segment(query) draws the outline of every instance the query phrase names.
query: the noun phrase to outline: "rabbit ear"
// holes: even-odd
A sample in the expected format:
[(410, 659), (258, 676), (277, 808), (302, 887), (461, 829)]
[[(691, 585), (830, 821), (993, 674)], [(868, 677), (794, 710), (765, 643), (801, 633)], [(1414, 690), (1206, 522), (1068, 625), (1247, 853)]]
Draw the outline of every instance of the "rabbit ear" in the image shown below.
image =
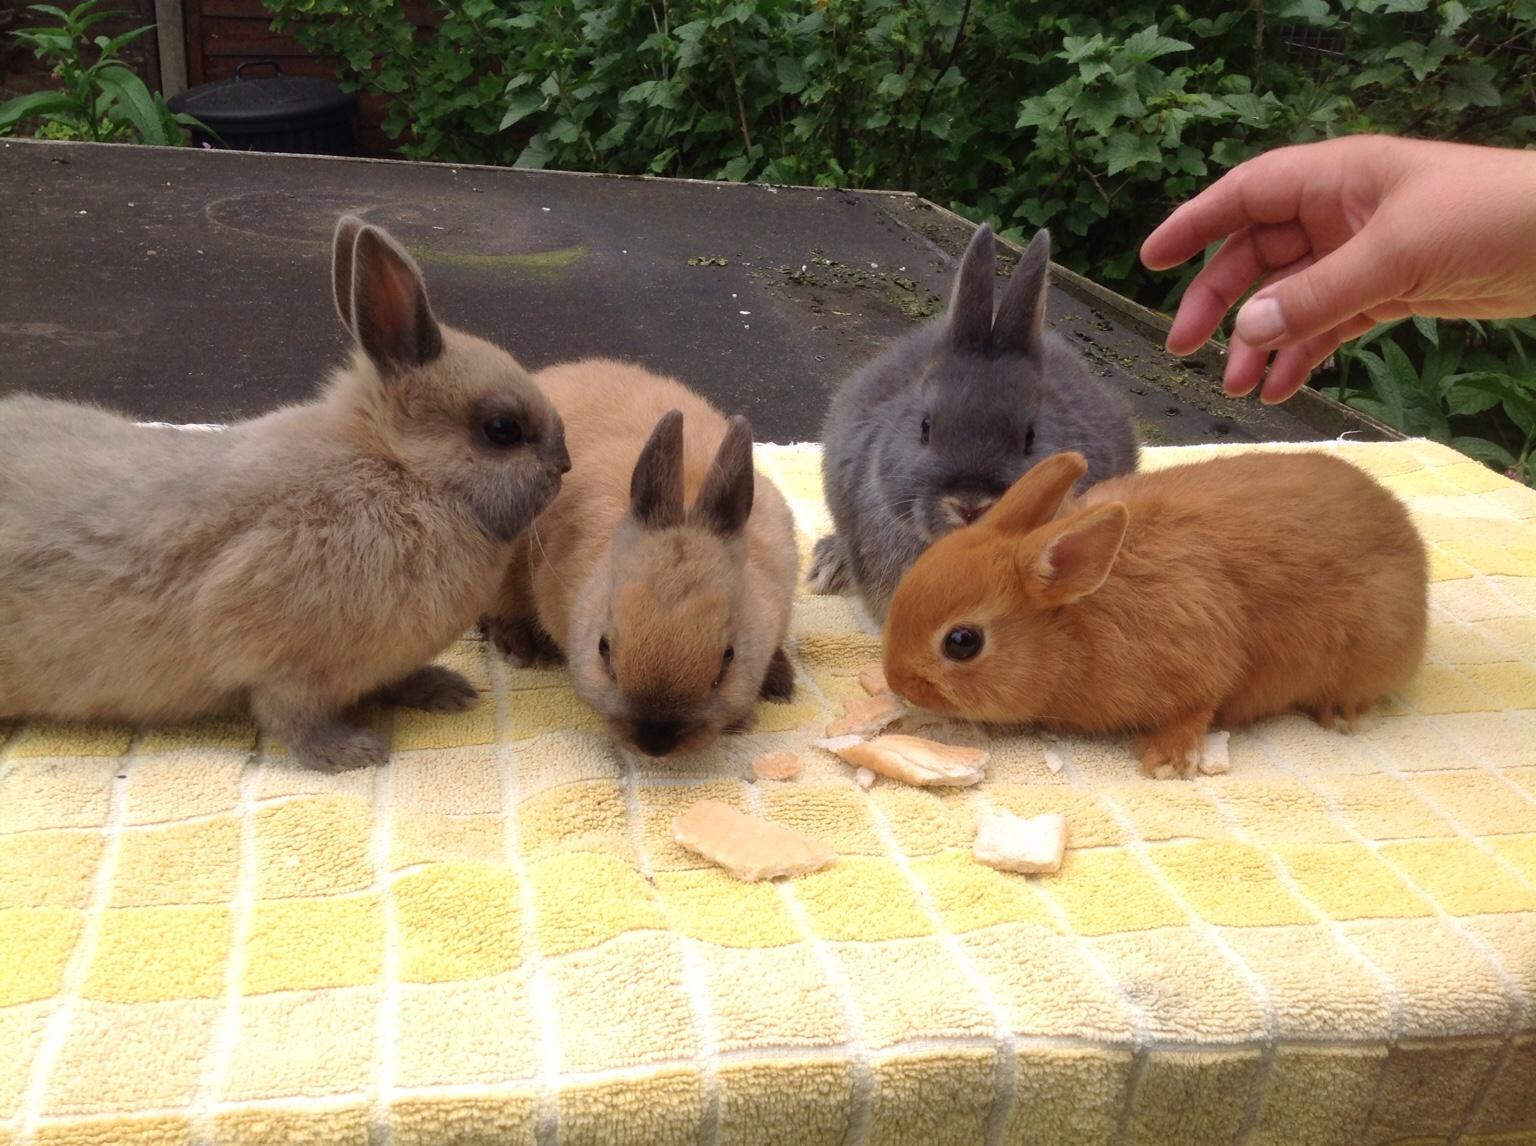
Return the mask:
[(431, 362), (443, 352), (442, 334), (431, 310), (424, 283), (414, 260), (395, 241), (377, 227), (362, 225), (353, 246), (352, 319), (357, 340), (378, 368), (386, 376)]
[(991, 227), (984, 223), (979, 227), (963, 255), (952, 292), (948, 314), (949, 341), (957, 349), (975, 351), (985, 350), (990, 346), (993, 317), (993, 283), (995, 272), (994, 238)]
[(338, 220), (333, 237), (332, 284), (335, 305), (342, 322), (347, 330), (355, 335), (352, 300), (353, 276), (353, 255), (355, 242), (364, 225), (361, 219), (351, 215), (344, 215)]
[(1037, 232), (1017, 264), (1001, 300), (992, 333), (995, 349), (1037, 355), (1043, 342), (1048, 269), (1050, 253), (1050, 235), (1044, 227)]
[(1026, 576), (1041, 603), (1051, 607), (1073, 603), (1096, 591), (1105, 581), (1121, 548), (1128, 525), (1128, 511), (1123, 503), (1115, 502), (1097, 506), (1055, 524), (1043, 548), (1030, 547)]
[(744, 528), (752, 508), (755, 478), (752, 461), (753, 446), (750, 425), (744, 417), (738, 415), (729, 419), (727, 432), (719, 448), (692, 510), (692, 519), (722, 537), (733, 537)]
[(1050, 455), (1023, 474), (983, 517), (980, 524), (993, 530), (1023, 534), (1033, 531), (1054, 518), (1067, 494), (1088, 469), (1084, 456), (1074, 451)]
[(645, 528), (660, 529), (683, 524), (683, 414), (674, 408), (662, 416), (640, 453), (632, 475), (630, 514)]

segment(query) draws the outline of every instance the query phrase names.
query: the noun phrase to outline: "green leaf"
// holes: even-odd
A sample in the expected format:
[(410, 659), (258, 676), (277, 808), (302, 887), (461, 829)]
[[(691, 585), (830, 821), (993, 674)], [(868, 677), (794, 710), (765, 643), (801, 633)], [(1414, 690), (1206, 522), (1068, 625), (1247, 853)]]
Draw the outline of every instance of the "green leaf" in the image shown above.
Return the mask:
[(497, 129), (502, 132), (544, 106), (547, 98), (539, 91), (521, 91), (507, 99), (504, 112)]
[(900, 73), (889, 73), (882, 77), (875, 91), (875, 95), (888, 99), (898, 99), (906, 93), (908, 86), (908, 80), (906, 76)]
[(1509, 451), (1495, 443), (1478, 437), (1464, 436), (1452, 438), (1448, 444), (1454, 449), (1475, 459), (1504, 470), (1514, 467), (1516, 459)]
[(77, 109), (74, 101), (67, 93), (52, 91), (41, 91), (14, 98), (0, 105), (0, 131), (7, 129), (22, 119), (66, 113)]
[(1450, 0), (1441, 4), (1439, 10), (1441, 21), (1441, 31), (1443, 35), (1451, 36), (1471, 17), (1465, 6), (1457, 0)]
[(1386, 411), (1385, 420), (1395, 427), (1404, 428), (1406, 420), (1405, 397), (1398, 381), (1391, 369), (1381, 356), (1371, 351), (1357, 351), (1356, 357), (1366, 369), (1377, 397)]
[(799, 59), (789, 56), (779, 57), (775, 64), (775, 68), (779, 91), (788, 94), (798, 94), (807, 86), (808, 78), (804, 64)]
[(1155, 140), (1145, 136), (1138, 136), (1122, 131), (1110, 136), (1104, 151), (1107, 173), (1112, 176), (1129, 169), (1142, 162), (1158, 162), (1161, 157)]
[(1415, 13), (1424, 11), (1428, 8), (1429, 0), (1387, 0), (1381, 10), (1387, 13)]
[(96, 83), (110, 99), (107, 115), (112, 120), (130, 125), (146, 144), (169, 145), (173, 140), (151, 94), (142, 80), (125, 66), (118, 65), (104, 69), (97, 74)]
[(1449, 414), (1465, 416), (1479, 414), (1499, 404), (1501, 398), (1496, 394), (1476, 388), (1452, 385), (1447, 392), (1443, 401)]
[(1146, 62), (1174, 52), (1192, 50), (1193, 44), (1161, 35), (1156, 25), (1151, 25), (1126, 38), (1121, 51), (1133, 61)]
[(1332, 23), (1333, 19), (1330, 15), (1328, 5), (1324, 0), (1290, 0), (1290, 2), (1282, 4), (1274, 14), (1281, 19), (1293, 19), (1311, 23)]
[(1493, 68), (1484, 63), (1469, 63), (1447, 67), (1445, 71), (1449, 78), (1444, 89), (1444, 99), (1448, 110), (1457, 110), (1469, 106), (1499, 107), (1502, 103), (1502, 97), (1493, 82), (1496, 75)]
[(1435, 345), (1439, 346), (1439, 333), (1437, 324), (1434, 319), (1418, 315), (1412, 315), (1413, 324), (1422, 336)]
[(541, 169), (545, 167), (552, 156), (546, 137), (541, 133), (534, 135), (527, 145), (521, 151), (514, 162), (513, 166), (518, 168)]
[(731, 182), (739, 182), (745, 179), (752, 166), (752, 159), (744, 154), (731, 159), (720, 171), (718, 178)]

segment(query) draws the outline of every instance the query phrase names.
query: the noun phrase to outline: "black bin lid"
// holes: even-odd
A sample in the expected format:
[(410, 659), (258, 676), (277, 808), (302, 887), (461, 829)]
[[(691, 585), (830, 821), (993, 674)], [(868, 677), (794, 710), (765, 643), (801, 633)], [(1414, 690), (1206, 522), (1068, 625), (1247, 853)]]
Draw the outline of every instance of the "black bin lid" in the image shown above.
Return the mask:
[[(311, 77), (285, 76), (276, 61), (248, 61), (238, 66), (234, 79), (197, 86), (168, 100), (171, 111), (190, 113), (214, 129), (316, 118), (352, 111), (356, 103), (355, 95), (343, 92), (335, 82)], [(272, 68), (273, 74), (255, 77), (245, 75), (246, 69)]]

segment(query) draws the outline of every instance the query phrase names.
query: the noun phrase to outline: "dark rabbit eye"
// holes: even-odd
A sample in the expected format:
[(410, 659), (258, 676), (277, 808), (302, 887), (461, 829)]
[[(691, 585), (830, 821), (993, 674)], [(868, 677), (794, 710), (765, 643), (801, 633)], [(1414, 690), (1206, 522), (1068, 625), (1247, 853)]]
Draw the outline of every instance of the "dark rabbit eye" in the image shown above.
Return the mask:
[(1035, 432), (1032, 426), (1027, 431), (1025, 436), (1024, 449), (1026, 453), (1032, 449), (1035, 439)]
[(713, 687), (719, 687), (722, 682), (727, 671), (734, 659), (734, 648), (728, 645), (723, 654), (719, 673), (713, 683)]
[(966, 661), (975, 657), (981, 650), (984, 644), (984, 636), (981, 630), (970, 626), (958, 626), (947, 633), (944, 639), (943, 650), (946, 658), (956, 661)]
[(606, 635), (600, 637), (598, 644), (598, 652), (605, 665), (609, 664), (611, 651), (610, 643)]
[(522, 444), (524, 440), (524, 429), (517, 419), (506, 416), (496, 416), (487, 419), (482, 425), (482, 432), (487, 441), (494, 446), (508, 448)]
[(931, 429), (931, 420), (930, 416), (925, 414), (921, 422), (920, 439), (921, 444), (927, 445), (930, 441)]

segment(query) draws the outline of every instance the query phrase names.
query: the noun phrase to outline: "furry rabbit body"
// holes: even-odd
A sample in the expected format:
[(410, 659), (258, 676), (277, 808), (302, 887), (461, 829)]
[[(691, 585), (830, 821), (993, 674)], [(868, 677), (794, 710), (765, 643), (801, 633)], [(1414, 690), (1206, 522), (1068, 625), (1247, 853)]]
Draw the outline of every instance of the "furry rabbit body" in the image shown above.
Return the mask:
[(142, 426), (99, 409), (23, 395), (0, 401), (0, 718), (150, 721), (181, 720), (248, 707), (260, 725), (308, 765), (333, 769), (380, 761), (387, 751), (380, 736), (342, 720), (342, 711), (368, 695), (445, 712), (469, 706), (476, 691), (459, 675), (425, 664), (470, 626), (495, 591), (515, 537), (556, 492), (568, 464), (559, 417), (513, 359), (489, 343), (436, 323), (414, 262), (382, 232), (345, 217), (336, 229), (334, 275), (337, 308), (359, 347), (318, 399), (214, 432)]
[(753, 468), (751, 433), (744, 418), (727, 418), (683, 384), (626, 363), (596, 359), (547, 368), (536, 379), (564, 418), (574, 467), (558, 498), (536, 522), (512, 565), (486, 630), (513, 659), (525, 665), (566, 658), (576, 693), (602, 716), (615, 741), (656, 758), (705, 747), (722, 732), (748, 727), (757, 698), (788, 699), (793, 688), (793, 670), (783, 651), (798, 564), (793, 523), (787, 504), (773, 483)]
[(818, 591), (833, 592), (851, 583), (876, 619), (883, 618), (898, 580), (921, 552), (940, 536), (979, 517), (1028, 467), (1056, 452), (1075, 449), (1088, 459), (1087, 484), (1134, 469), (1138, 453), (1135, 432), (1124, 404), (1091, 376), (1074, 348), (1044, 327), (1049, 248), (1049, 233), (1038, 231), (1015, 270), (993, 317), (994, 241), (990, 227), (980, 227), (962, 257), (948, 312), (901, 340), (847, 381), (834, 395), (824, 429), (823, 482), (836, 533), (817, 543), (810, 577)]
[(1085, 466), (1080, 455), (1062, 454), (1031, 470), (976, 524), (942, 539), (919, 558), (895, 594), (886, 630), (884, 666), (891, 687), (919, 705), (972, 719), (1087, 732), (1139, 731), (1137, 747), (1147, 774), (1184, 773), (1195, 764), (1209, 724), (1233, 726), (1292, 710), (1305, 710), (1326, 726), (1346, 722), (1407, 679), (1422, 660), (1427, 624), (1427, 562), (1424, 547), (1402, 503), (1360, 470), (1330, 455), (1303, 453), (1219, 458), (1111, 480), (1062, 505)]

